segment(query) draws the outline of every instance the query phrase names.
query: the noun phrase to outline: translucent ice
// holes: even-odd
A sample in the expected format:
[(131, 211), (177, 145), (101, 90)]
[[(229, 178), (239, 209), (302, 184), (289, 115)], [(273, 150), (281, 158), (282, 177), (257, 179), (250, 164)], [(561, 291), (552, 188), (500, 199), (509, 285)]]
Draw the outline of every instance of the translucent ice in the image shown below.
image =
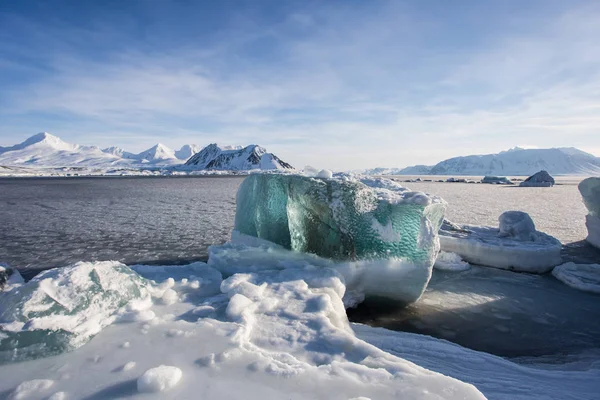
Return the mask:
[[(382, 286), (381, 291), (366, 291), (367, 295), (378, 295), (412, 301), (416, 300), (428, 282), (433, 264), (439, 248), (437, 233), (442, 221), (446, 203), (442, 199), (417, 192), (412, 192), (390, 180), (368, 178), (362, 179), (349, 176), (338, 176), (332, 179), (321, 179), (295, 175), (271, 175), (264, 174), (248, 176), (238, 190), (235, 230), (243, 235), (263, 239), (294, 251), (313, 254), (338, 261), (360, 261), (362, 268), (374, 268), (369, 273), (385, 275), (394, 282), (395, 288)], [(403, 295), (402, 283), (397, 281), (402, 276), (405, 284), (418, 287), (410, 296)]]
[(587, 241), (594, 246), (600, 248), (600, 177), (592, 177), (584, 180), (579, 184), (579, 189), (583, 199), (583, 201), (589, 212), (589, 213), (586, 217), (586, 224), (588, 231)]
[(85, 263), (81, 262), (71, 266), (44, 271), (30, 281), (11, 290), (0, 293), (0, 362), (41, 357), (74, 349), (84, 344), (104, 327), (113, 321), (113, 314), (133, 300), (148, 298), (147, 281), (126, 266), (117, 262), (105, 262)]

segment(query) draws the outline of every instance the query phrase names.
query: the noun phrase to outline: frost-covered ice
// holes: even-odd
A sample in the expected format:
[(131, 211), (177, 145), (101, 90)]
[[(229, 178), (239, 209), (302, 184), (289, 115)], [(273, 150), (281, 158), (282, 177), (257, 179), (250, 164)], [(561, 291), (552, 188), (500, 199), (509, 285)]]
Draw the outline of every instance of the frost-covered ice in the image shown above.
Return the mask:
[(115, 314), (129, 306), (132, 314), (147, 306), (149, 299), (146, 281), (128, 267), (116, 262), (96, 262), (94, 263), (78, 263), (68, 267), (44, 271), (28, 282), (0, 292), (0, 362), (10, 361), (41, 357), (74, 349), (84, 344), (105, 327), (114, 321)]
[[(366, 295), (381, 296), (409, 302), (417, 299), (425, 288), (430, 277), (433, 263), (439, 249), (437, 232), (442, 221), (446, 203), (439, 198), (419, 192), (412, 192), (392, 181), (385, 179), (363, 178), (344, 175), (331, 179), (312, 178), (298, 175), (252, 175), (243, 182), (238, 191), (235, 227), (237, 233), (269, 241), (287, 249), (341, 261), (356, 261), (373, 276), (381, 275), (380, 286), (365, 286)], [(386, 278), (390, 279), (386, 286)]]
[(589, 213), (586, 217), (586, 224), (588, 231), (587, 241), (595, 247), (600, 248), (600, 177), (592, 177), (581, 181), (578, 187), (583, 198), (583, 201), (589, 212)]
[(554, 178), (545, 170), (542, 170), (530, 176), (522, 182), (520, 183), (519, 187), (550, 187), (554, 186), (555, 182)]
[(482, 183), (493, 184), (505, 184), (512, 185), (513, 183), (511, 180), (504, 176), (484, 176), (484, 177), (481, 181)]
[(22, 284), (24, 281), (18, 270), (14, 269), (0, 263), (0, 291), (4, 290), (5, 291), (9, 291), (14, 287)]
[(568, 285), (576, 289), (600, 294), (600, 264), (577, 264), (570, 262), (555, 267), (552, 272), (553, 276)]
[(454, 271), (464, 271), (470, 269), (470, 264), (464, 261), (458, 254), (442, 251), (440, 251), (434, 264), (434, 268), (439, 270)]
[(458, 254), (465, 260), (470, 263), (518, 271), (537, 273), (545, 273), (562, 262), (560, 241), (549, 235), (535, 230), (535, 226), (528, 214), (517, 211), (507, 211), (499, 217), (499, 228), (479, 226), (461, 225), (449, 223), (443, 225), (440, 231), (441, 250)]

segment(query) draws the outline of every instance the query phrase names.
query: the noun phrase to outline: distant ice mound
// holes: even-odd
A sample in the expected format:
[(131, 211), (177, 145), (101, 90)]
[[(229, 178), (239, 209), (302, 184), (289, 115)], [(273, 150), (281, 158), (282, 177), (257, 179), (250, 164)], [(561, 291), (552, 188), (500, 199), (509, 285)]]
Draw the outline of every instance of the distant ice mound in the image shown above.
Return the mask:
[(525, 181), (521, 182), (519, 186), (522, 187), (550, 187), (554, 186), (555, 182), (554, 178), (545, 170), (541, 170), (533, 175), (528, 177)]
[[(443, 219), (446, 204), (442, 199), (417, 192), (412, 192), (388, 179), (356, 178), (345, 175), (331, 178), (329, 173), (319, 173), (326, 178), (313, 178), (297, 175), (251, 175), (241, 184), (237, 196), (234, 238), (238, 233), (246, 237), (262, 239), (293, 251), (312, 254), (341, 262), (357, 262), (353, 268), (378, 279), (357, 281), (356, 285), (361, 286), (367, 296), (378, 296), (410, 302), (418, 299), (429, 281), (434, 261), (439, 249), (437, 233)], [(355, 270), (348, 279), (355, 280), (357, 274)]]
[(107, 262), (85, 263), (80, 262), (71, 266), (44, 271), (28, 282), (0, 293), (0, 362), (15, 361), (46, 356), (74, 349), (86, 343), (104, 327), (113, 322), (115, 313), (135, 300), (149, 300), (146, 280), (124, 265), (117, 262)]
[(583, 201), (589, 212), (589, 213), (586, 217), (586, 224), (588, 231), (587, 241), (595, 247), (600, 248), (600, 177), (592, 177), (584, 180), (579, 184), (579, 190), (583, 198)]
[(560, 265), (553, 269), (552, 275), (564, 283), (576, 289), (600, 294), (600, 264), (576, 264), (572, 262), (570, 262)]
[(510, 185), (514, 183), (507, 178), (508, 177), (502, 176), (496, 176), (488, 175), (483, 178), (481, 182), (483, 183), (492, 184), (508, 184)]
[(561, 253), (562, 244), (556, 238), (536, 230), (533, 222), (528, 214), (518, 211), (507, 211), (499, 217), (499, 228), (480, 226), (459, 225), (448, 222), (443, 224), (440, 233), (440, 244), (443, 251), (456, 253), (466, 261), (470, 263), (511, 270), (534, 273), (545, 273), (562, 262)]

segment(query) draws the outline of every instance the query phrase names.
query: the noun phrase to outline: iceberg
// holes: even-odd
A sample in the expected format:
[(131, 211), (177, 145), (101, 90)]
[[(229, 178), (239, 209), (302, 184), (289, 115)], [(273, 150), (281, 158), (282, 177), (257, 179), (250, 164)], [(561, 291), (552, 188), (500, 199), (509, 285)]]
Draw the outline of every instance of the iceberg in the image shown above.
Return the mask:
[(561, 253), (562, 245), (560, 241), (553, 237), (542, 232), (537, 231), (533, 222), (528, 214), (520, 211), (508, 211), (499, 216), (499, 228), (480, 226), (460, 225), (449, 222), (444, 223), (440, 231), (440, 243), (442, 251), (456, 253), (467, 262), (480, 265), (517, 271), (535, 273), (546, 273), (562, 262)]
[(86, 343), (104, 327), (113, 322), (115, 313), (133, 301), (149, 299), (146, 280), (124, 265), (117, 262), (81, 262), (71, 266), (44, 271), (25, 284), (14, 286), (11, 290), (0, 292), (0, 362), (15, 361), (46, 356), (60, 353), (74, 349)]
[[(389, 179), (358, 177), (350, 175), (341, 175), (334, 178), (314, 178), (298, 175), (257, 174), (247, 177), (238, 190), (234, 232), (232, 238), (252, 238), (273, 243), (284, 249), (307, 253), (338, 262), (354, 262), (354, 269), (379, 277), (377, 284), (365, 285), (364, 292), (366, 296), (379, 296), (409, 302), (417, 300), (424, 290), (431, 276), (433, 264), (439, 250), (438, 230), (442, 222), (446, 204), (442, 199), (419, 192), (412, 192)], [(347, 279), (353, 279), (358, 275), (354, 273)]]
[(519, 186), (522, 187), (552, 187), (555, 183), (554, 179), (546, 170), (541, 170), (533, 175), (528, 177), (525, 181), (521, 182)]
[(588, 231), (587, 241), (592, 245), (600, 249), (600, 177), (592, 177), (581, 181), (578, 187), (583, 199), (583, 201), (589, 212), (589, 213), (586, 217), (586, 224)]

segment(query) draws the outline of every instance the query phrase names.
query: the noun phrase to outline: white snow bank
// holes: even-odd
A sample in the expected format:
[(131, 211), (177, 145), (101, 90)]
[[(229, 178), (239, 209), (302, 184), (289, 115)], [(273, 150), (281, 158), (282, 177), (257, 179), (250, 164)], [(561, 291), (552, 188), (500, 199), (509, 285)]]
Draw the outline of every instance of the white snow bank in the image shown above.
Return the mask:
[(443, 251), (456, 253), (466, 261), (475, 264), (518, 271), (534, 273), (545, 273), (562, 262), (561, 254), (562, 244), (555, 238), (542, 232), (536, 231), (532, 220), (525, 212), (508, 211), (499, 216), (500, 228), (444, 223), (440, 231), (440, 244)]
[(137, 381), (137, 387), (139, 392), (144, 392), (153, 393), (166, 391), (174, 387), (181, 380), (183, 373), (178, 367), (161, 365), (160, 366), (147, 370)]
[(569, 286), (581, 290), (600, 294), (600, 264), (576, 264), (572, 262), (568, 262), (554, 268), (552, 272), (553, 276)]
[(438, 270), (453, 271), (463, 271), (467, 270), (471, 268), (470, 264), (462, 260), (462, 259), (458, 254), (442, 251), (440, 251), (433, 267)]
[[(395, 399), (399, 396), (412, 399), (484, 399), (474, 386), (434, 373), (385, 352), (356, 338), (349, 324), (342, 301), (345, 290), (340, 274), (334, 270), (309, 263), (307, 259), (287, 261), (283, 258), (263, 257), (260, 268), (253, 272), (233, 274), (221, 282), (219, 293), (207, 296), (202, 294), (202, 286), (190, 285), (191, 277), (167, 280), (151, 285), (178, 292), (177, 301), (168, 305), (158, 302), (150, 305), (156, 317), (148, 322), (110, 325), (86, 345), (73, 351), (32, 361), (0, 365), (0, 393), (11, 391), (25, 379), (39, 378), (55, 380), (53, 391), (66, 391), (71, 398), (97, 399), (126, 397), (145, 398), (138, 390), (158, 390), (169, 387), (168, 398), (196, 398), (213, 399), (244, 398), (250, 400), (270, 398), (346, 400), (352, 398)], [(139, 371), (151, 371), (158, 365), (177, 366), (183, 377), (176, 385), (179, 374), (174, 371), (140, 375)], [(205, 266), (207, 275), (217, 276), (210, 266)], [(123, 368), (129, 362), (135, 362), (135, 369)], [(131, 342), (129, 347), (123, 346), (124, 341)], [(83, 375), (87, 379), (74, 379)]]

